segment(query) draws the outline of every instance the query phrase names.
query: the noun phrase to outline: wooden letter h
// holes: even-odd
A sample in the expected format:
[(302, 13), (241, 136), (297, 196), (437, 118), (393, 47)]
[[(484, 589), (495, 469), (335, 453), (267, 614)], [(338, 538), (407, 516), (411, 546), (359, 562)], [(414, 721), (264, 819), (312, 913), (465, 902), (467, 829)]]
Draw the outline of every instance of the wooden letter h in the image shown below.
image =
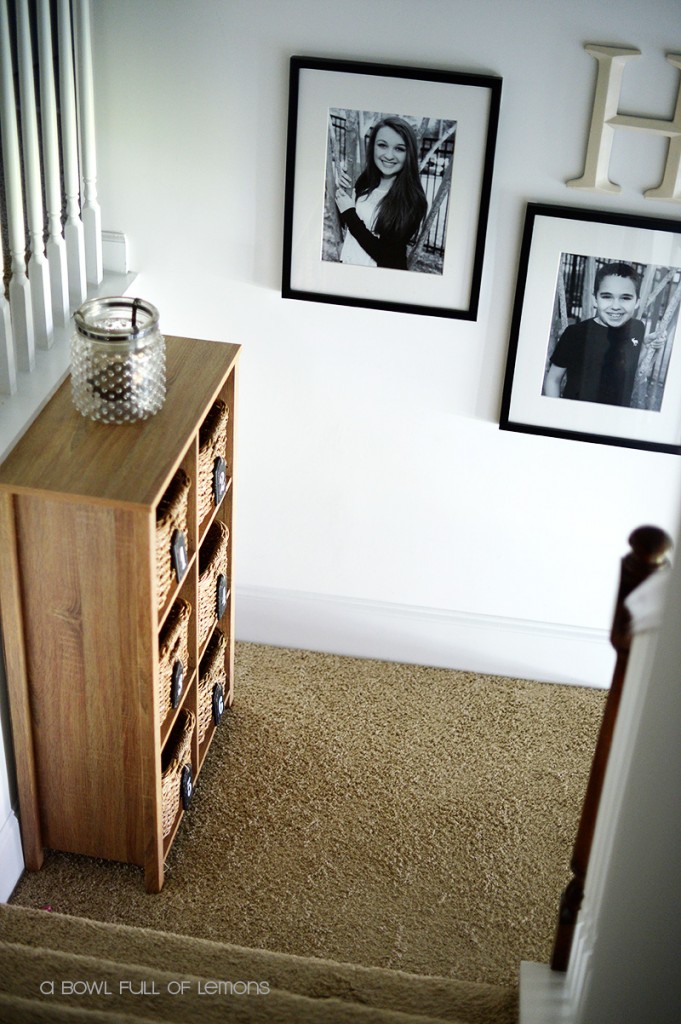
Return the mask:
[[(678, 92), (674, 117), (672, 121), (618, 114), (618, 110), (624, 66), (627, 61), (641, 54), (639, 50), (589, 44), (584, 48), (595, 57), (599, 65), (590, 131), (583, 175), (566, 183), (570, 187), (617, 193), (622, 190), (607, 176), (615, 128), (630, 128), (656, 133), (670, 138), (663, 179), (659, 186), (644, 193), (645, 197), (681, 201), (681, 88)], [(668, 61), (681, 71), (681, 54), (667, 54)]]

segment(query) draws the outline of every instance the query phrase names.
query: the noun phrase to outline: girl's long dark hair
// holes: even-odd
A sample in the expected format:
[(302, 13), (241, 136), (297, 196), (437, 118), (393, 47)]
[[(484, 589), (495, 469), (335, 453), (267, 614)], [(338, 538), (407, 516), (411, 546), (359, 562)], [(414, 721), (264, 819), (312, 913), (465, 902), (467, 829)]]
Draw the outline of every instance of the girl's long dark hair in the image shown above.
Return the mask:
[(397, 117), (386, 117), (377, 123), (371, 131), (367, 147), (366, 167), (358, 177), (355, 188), (357, 198), (370, 193), (380, 184), (382, 176), (375, 163), (374, 150), (377, 133), (384, 126), (390, 127), (402, 137), (406, 146), (406, 160), (403, 168), (396, 177), (390, 189), (379, 205), (373, 230), (381, 237), (398, 238), (408, 242), (418, 230), (427, 210), (427, 200), (419, 177), (416, 135), (408, 123)]

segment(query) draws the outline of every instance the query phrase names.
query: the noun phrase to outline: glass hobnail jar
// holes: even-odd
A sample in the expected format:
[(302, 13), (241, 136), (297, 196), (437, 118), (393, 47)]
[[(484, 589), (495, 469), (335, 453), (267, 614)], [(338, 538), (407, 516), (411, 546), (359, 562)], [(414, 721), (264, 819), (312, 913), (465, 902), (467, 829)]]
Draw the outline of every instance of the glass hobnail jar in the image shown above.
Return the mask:
[(103, 297), (87, 301), (74, 313), (75, 329), (71, 342), (71, 387), (73, 404), (82, 415), (106, 423), (127, 423), (148, 418), (161, 410), (166, 394), (166, 357), (165, 340), (160, 332), (158, 310), (146, 300), (123, 297)]

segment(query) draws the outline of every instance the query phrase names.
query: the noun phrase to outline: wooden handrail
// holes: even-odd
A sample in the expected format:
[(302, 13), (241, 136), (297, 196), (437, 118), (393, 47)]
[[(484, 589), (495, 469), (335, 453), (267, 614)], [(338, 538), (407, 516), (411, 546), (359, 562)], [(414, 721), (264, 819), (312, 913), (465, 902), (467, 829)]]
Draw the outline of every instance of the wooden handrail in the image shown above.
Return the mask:
[(672, 540), (662, 529), (650, 526), (643, 526), (634, 531), (629, 538), (630, 550), (622, 560), (619, 586), (610, 637), (617, 656), (611, 686), (607, 697), (570, 864), (572, 877), (561, 897), (551, 965), (554, 971), (565, 971), (568, 965), (574, 931), (584, 892), (584, 887), (599, 803), (625, 676), (631, 642), (631, 617), (625, 605), (626, 598), (648, 577), (669, 565), (668, 555), (672, 547)]

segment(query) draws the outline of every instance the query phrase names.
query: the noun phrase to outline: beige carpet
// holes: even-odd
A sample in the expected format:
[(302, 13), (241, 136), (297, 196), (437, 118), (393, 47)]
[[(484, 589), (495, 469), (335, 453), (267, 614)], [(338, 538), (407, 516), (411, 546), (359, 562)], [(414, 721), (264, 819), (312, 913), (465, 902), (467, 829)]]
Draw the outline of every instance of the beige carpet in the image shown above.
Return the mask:
[(602, 691), (243, 644), (237, 644), (235, 706), (224, 719), (200, 777), (194, 799), (168, 859), (165, 889), (158, 895), (145, 894), (141, 869), (50, 852), (42, 872), (24, 875), (10, 902), (29, 907), (49, 905), (58, 913), (163, 930), (246, 947), (503, 986), (516, 986), (521, 959), (549, 961), (559, 895), (568, 877), (569, 857), (605, 697)]

